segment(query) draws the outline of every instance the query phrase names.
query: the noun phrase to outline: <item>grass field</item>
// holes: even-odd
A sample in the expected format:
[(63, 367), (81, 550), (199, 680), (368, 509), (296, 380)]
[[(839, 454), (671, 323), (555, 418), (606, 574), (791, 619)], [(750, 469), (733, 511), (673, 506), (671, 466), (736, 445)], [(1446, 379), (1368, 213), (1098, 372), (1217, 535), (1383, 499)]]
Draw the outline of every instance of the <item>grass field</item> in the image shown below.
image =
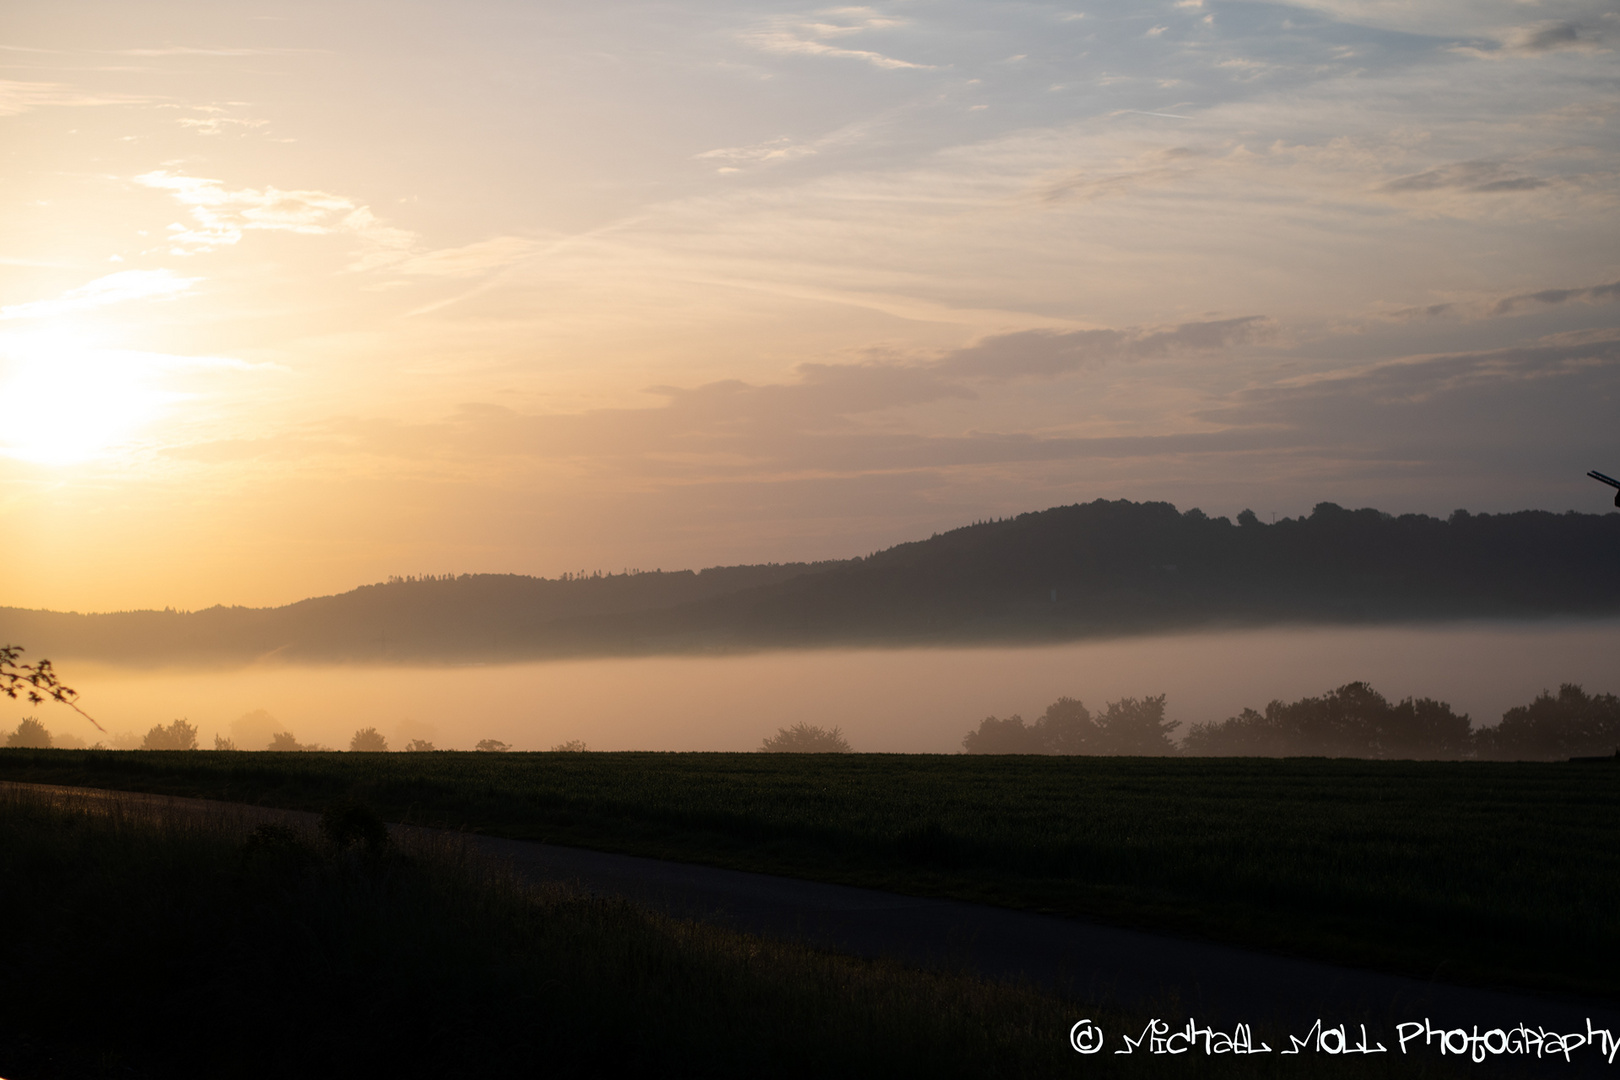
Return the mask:
[[(407, 847), (341, 847), (314, 831), (257, 826), (237, 813), (166, 816), (151, 805), (57, 797), (13, 789), (0, 795), (0, 1023), (0, 1075), (35, 1080), (110, 1077), (475, 1077), (642, 1075), (707, 1076), (1163, 1076), (1164, 1058), (1074, 1055), (1066, 1036), (1072, 1022), (1087, 1016), (1114, 1033), (1140, 1031), (1144, 1017), (1095, 1010), (1026, 988), (845, 958), (658, 916), (630, 905), (521, 883), (473, 856), (453, 837), (407, 838)], [(1173, 1060), (1177, 1077), (1458, 1075), (1454, 1063), (1434, 1058), (1292, 1059), (1272, 1054), (1254, 1058), (1190, 1056)]]
[(714, 754), (318, 754), (2, 750), (0, 778), (190, 795), (315, 810), (343, 795), (361, 798), (389, 819), (1044, 910), (1445, 979), (1620, 997), (1620, 769), (1604, 765), (1392, 762), (1316, 760)]

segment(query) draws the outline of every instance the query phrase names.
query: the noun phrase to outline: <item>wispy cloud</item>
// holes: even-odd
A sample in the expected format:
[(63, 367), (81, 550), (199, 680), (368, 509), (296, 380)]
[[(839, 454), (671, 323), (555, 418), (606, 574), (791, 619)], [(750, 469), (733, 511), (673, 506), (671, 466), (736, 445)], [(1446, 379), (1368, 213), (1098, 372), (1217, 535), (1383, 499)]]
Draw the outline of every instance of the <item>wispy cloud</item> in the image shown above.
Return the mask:
[(18, 115), (41, 107), (81, 107), (146, 104), (154, 100), (146, 95), (86, 91), (58, 83), (0, 80), (0, 116)]
[(1448, 301), (1423, 306), (1398, 309), (1382, 317), (1397, 321), (1410, 321), (1419, 319), (1448, 318), (1476, 319), (1512, 315), (1528, 307), (1545, 307), (1577, 302), (1598, 304), (1620, 301), (1620, 281), (1592, 286), (1567, 288), (1553, 288), (1514, 294), (1504, 297), (1466, 301)]
[(875, 31), (888, 30), (903, 25), (903, 20), (881, 15), (872, 9), (863, 7), (845, 7), (824, 10), (811, 15), (785, 16), (770, 21), (740, 35), (745, 43), (763, 52), (791, 55), (805, 55), (858, 60), (882, 69), (931, 69), (934, 65), (903, 60), (874, 50), (853, 48), (834, 43)]
[(1399, 194), (1448, 190), (1487, 194), (1522, 192), (1547, 187), (1552, 182), (1544, 178), (1523, 173), (1500, 161), (1469, 161), (1443, 165), (1388, 181), (1381, 186), (1382, 191)]
[(185, 292), (200, 279), (179, 277), (165, 269), (131, 270), (110, 274), (69, 290), (55, 298), (0, 307), (0, 320), (45, 318), (137, 299), (159, 299), (173, 297)]
[(1576, 301), (1596, 303), (1613, 302), (1620, 300), (1620, 282), (1574, 289), (1551, 289), (1505, 297), (1492, 306), (1491, 313), (1496, 315), (1507, 314), (1529, 305), (1550, 306)]
[(168, 238), (173, 254), (204, 252), (239, 243), (246, 232), (255, 230), (293, 232), (309, 235), (347, 234), (363, 241), (370, 250), (362, 258), (379, 254), (394, 256), (407, 251), (415, 241), (414, 233), (386, 224), (368, 209), (342, 196), (316, 190), (283, 190), (272, 187), (229, 190), (218, 180), (157, 171), (133, 177), (136, 184), (168, 192), (188, 209), (195, 225), (170, 225)]

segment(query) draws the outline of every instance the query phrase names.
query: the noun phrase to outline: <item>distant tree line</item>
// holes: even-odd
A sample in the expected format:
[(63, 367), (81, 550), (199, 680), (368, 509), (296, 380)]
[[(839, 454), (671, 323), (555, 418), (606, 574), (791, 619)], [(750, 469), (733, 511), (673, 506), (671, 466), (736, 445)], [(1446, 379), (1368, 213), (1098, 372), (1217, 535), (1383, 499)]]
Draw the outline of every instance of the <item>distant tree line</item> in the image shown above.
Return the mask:
[(1017, 713), (1008, 718), (986, 717), (976, 731), (969, 732), (962, 741), (965, 752), (980, 754), (1037, 754), (1161, 756), (1177, 753), (1169, 734), (1180, 724), (1164, 720), (1166, 696), (1127, 698), (1108, 704), (1102, 714), (1094, 716), (1081, 701), (1063, 696), (1047, 708), (1042, 716), (1028, 726)]
[(1291, 703), (1274, 700), (1262, 712), (1250, 708), (1221, 722), (1192, 723), (1179, 746), (1169, 738), (1177, 723), (1164, 721), (1165, 696), (1121, 699), (1095, 718), (1080, 701), (1063, 696), (1030, 725), (1016, 714), (1005, 719), (989, 716), (962, 739), (965, 752), (983, 754), (1171, 755), (1272, 757), (1313, 756), (1388, 759), (1560, 760), (1620, 754), (1620, 698), (1613, 694), (1588, 695), (1579, 685), (1563, 684), (1556, 695), (1544, 692), (1527, 705), (1510, 708), (1496, 727), (1473, 728), (1470, 718), (1440, 700), (1408, 698), (1393, 704), (1365, 682), (1350, 683), (1317, 697), (1307, 697)]

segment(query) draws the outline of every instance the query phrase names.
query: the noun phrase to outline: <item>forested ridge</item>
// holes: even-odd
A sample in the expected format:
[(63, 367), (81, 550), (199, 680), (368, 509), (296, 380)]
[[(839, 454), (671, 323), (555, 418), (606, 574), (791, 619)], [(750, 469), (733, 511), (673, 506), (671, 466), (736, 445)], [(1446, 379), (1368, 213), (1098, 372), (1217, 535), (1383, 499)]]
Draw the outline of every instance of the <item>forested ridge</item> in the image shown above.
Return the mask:
[(34, 655), (66, 655), (126, 662), (164, 660), (235, 662), (269, 656), (304, 662), (469, 662), (564, 656), (726, 651), (803, 645), (968, 643), (1054, 640), (1201, 627), (1396, 622), (1482, 617), (1593, 616), (1620, 613), (1620, 514), (1456, 513), (1445, 519), (1319, 504), (1310, 515), (1265, 524), (1247, 510), (1235, 521), (1161, 503), (1097, 500), (968, 526), (846, 561), (541, 578), (498, 574), (400, 579), (276, 608), (79, 614), (0, 609), (0, 639), (27, 642)]

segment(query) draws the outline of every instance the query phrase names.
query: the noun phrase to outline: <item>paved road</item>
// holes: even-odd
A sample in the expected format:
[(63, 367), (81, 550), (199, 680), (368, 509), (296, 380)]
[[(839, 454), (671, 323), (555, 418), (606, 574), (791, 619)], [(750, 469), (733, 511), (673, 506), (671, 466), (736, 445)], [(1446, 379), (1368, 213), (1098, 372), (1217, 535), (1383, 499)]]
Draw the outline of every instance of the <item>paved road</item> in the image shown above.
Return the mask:
[[(467, 835), (476, 849), (503, 860), (529, 880), (571, 882), (593, 893), (626, 897), (671, 914), (864, 956), (887, 956), (916, 964), (1033, 981), (1088, 1001), (1150, 1011), (1180, 1026), (1189, 1016), (1218, 1023), (1265, 1023), (1267, 1030), (1297, 1029), (1302, 1036), (1318, 1018), (1329, 1024), (1366, 1022), (1389, 1042), (1399, 1022), (1430, 1019), (1436, 1028), (1534, 1027), (1586, 1032), (1587, 1020), (1620, 1036), (1620, 1009), (1615, 1005), (1472, 988), (1265, 954), (1215, 944), (988, 906), (566, 847)], [(168, 797), (6, 783), (0, 787), (27, 787), (98, 799), (133, 799), (183, 812), (229, 812), (314, 825), (312, 814)], [(1606, 1072), (1620, 1076), (1620, 1053)], [(1560, 1059), (1561, 1075), (1574, 1075)]]

